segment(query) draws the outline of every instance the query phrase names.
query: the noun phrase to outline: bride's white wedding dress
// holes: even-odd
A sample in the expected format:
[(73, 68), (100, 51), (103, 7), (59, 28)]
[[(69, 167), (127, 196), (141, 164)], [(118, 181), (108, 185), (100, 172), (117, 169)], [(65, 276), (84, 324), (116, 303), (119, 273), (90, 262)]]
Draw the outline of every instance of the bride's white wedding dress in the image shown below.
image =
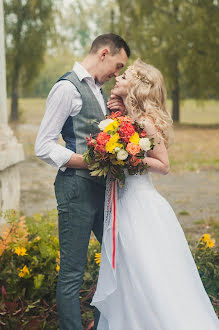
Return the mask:
[(127, 176), (125, 186), (118, 189), (118, 233), (116, 243), (116, 268), (112, 268), (112, 223), (105, 221), (101, 257), (101, 263), (97, 288), (91, 304), (97, 307), (101, 313), (98, 325), (98, 330), (219, 330), (219, 321), (202, 283), (182, 229), (172, 209), (168, 203), (157, 191), (153, 185), (150, 174)]

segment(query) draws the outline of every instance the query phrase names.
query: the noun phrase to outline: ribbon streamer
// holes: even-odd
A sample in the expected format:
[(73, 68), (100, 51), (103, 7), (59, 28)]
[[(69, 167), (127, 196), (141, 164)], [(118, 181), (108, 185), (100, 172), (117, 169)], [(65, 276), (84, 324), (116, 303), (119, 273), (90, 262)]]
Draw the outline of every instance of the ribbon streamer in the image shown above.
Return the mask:
[(115, 264), (116, 246), (116, 238), (118, 233), (118, 229), (117, 212), (117, 181), (115, 180), (113, 180), (112, 185), (112, 225), (113, 239), (113, 243), (112, 260), (112, 266), (114, 270), (115, 268)]

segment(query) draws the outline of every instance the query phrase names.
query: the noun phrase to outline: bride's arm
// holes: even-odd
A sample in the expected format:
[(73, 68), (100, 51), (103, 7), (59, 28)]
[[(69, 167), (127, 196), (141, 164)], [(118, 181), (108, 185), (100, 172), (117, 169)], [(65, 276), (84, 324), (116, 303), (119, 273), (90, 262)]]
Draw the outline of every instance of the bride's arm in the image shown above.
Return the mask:
[(168, 153), (162, 138), (161, 138), (159, 133), (152, 122), (149, 120), (145, 120), (147, 121), (144, 121), (146, 131), (149, 138), (153, 137), (155, 145), (154, 149), (147, 152), (147, 156), (143, 159), (143, 164), (147, 163), (149, 167), (149, 171), (158, 173), (163, 174), (168, 174), (170, 167), (169, 162)]

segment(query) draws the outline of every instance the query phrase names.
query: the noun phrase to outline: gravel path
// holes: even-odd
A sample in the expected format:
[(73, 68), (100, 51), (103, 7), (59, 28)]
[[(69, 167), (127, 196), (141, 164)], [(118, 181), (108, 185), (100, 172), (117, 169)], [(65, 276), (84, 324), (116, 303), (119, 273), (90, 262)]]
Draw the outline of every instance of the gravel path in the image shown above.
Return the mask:
[[(219, 171), (202, 171), (200, 172), (191, 172), (178, 175), (169, 173), (169, 174), (165, 176), (153, 174), (153, 182), (159, 192), (168, 200), (175, 212), (181, 224), (185, 227), (189, 226), (195, 221), (205, 220), (210, 218), (219, 219)], [(36, 161), (26, 161), (20, 164), (21, 182), (21, 210), (28, 215), (56, 208), (56, 204), (53, 187), (54, 180), (57, 172), (54, 168), (38, 160)]]

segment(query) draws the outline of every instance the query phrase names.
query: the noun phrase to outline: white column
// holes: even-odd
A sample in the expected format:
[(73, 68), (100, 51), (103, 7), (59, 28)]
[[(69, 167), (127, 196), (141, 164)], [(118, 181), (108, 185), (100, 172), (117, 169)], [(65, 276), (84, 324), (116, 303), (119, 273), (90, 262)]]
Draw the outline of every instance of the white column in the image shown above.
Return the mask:
[(5, 49), (4, 30), (4, 19), (3, 4), (3, 0), (0, 0), (0, 124), (1, 126), (6, 125), (7, 125), (7, 102), (6, 83), (6, 74), (5, 55)]
[[(24, 160), (24, 154), (22, 145), (18, 143), (16, 138), (8, 125), (7, 114), (7, 104), (6, 81), (5, 47), (4, 32), (4, 23), (3, 4), (3, 0), (0, 0), (0, 211), (5, 211), (9, 209), (19, 209), (20, 191), (20, 177), (18, 164)], [(4, 219), (4, 218), (0, 216), (0, 226)]]

